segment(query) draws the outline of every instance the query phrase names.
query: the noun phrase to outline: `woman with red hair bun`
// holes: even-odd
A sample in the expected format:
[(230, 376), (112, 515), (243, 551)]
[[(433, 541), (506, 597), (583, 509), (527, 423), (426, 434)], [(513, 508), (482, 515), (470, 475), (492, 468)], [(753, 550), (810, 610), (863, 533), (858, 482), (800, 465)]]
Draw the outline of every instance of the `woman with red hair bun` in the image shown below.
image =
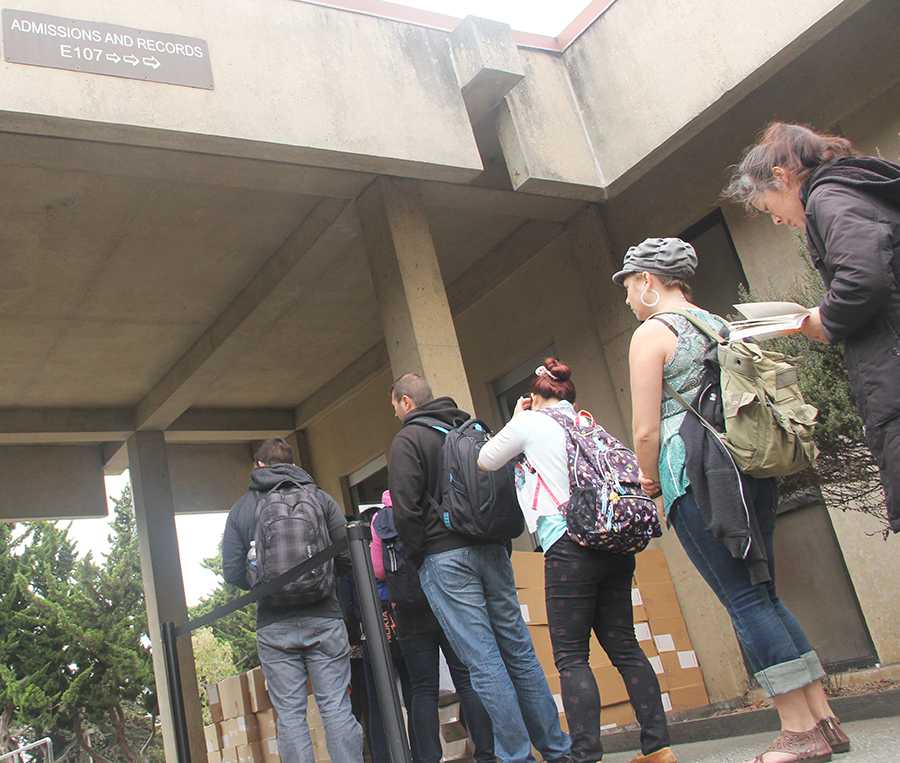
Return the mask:
[(579, 545), (568, 536), (566, 520), (558, 508), (570, 500), (570, 481), (565, 428), (558, 418), (568, 419), (576, 427), (581, 418), (575, 408), (576, 391), (570, 367), (551, 356), (536, 369), (529, 396), (518, 400), (512, 420), (481, 449), (478, 465), (486, 471), (494, 471), (524, 454), (516, 469), (517, 492), (530, 532), (536, 532), (545, 556), (545, 571), (547, 610), (555, 664), (560, 675), (562, 698), (571, 736), (571, 759), (576, 763), (586, 763), (602, 760), (601, 705), (598, 689), (589, 664), (589, 642), (592, 629), (621, 675), (641, 728), (641, 755), (634, 760), (646, 763), (678, 763), (671, 747), (657, 676), (635, 637), (631, 593), (635, 562), (633, 554), (616, 554)]

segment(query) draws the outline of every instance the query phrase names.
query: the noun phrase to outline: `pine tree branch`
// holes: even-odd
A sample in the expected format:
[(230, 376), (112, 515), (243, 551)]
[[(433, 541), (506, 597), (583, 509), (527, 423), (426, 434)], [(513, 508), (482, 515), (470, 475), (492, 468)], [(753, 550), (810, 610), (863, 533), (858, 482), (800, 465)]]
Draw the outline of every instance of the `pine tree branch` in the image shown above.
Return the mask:
[(95, 763), (114, 763), (100, 753), (94, 748), (90, 746), (88, 737), (82, 726), (80, 717), (77, 716), (73, 722), (73, 731), (79, 746)]
[(130, 763), (140, 763), (140, 760), (131, 747), (127, 740), (125, 729), (125, 717), (120, 705), (118, 703), (110, 709), (109, 715), (111, 720), (118, 745)]

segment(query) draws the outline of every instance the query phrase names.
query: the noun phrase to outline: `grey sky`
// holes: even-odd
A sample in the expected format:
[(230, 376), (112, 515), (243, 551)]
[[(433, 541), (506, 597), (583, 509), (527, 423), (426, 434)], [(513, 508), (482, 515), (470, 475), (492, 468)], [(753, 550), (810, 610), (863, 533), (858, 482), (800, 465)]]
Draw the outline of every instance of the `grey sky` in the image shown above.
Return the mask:
[(588, 0), (393, 0), (402, 4), (459, 17), (475, 15), (508, 23), (516, 30), (556, 36), (589, 4)]

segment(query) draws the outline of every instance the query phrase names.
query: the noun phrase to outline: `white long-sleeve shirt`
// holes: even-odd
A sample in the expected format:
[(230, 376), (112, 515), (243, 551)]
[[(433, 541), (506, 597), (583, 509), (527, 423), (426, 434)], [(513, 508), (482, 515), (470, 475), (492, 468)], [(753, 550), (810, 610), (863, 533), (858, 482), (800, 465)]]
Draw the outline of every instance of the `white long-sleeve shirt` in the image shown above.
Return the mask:
[[(478, 466), (487, 471), (495, 471), (524, 452), (528, 464), (516, 466), (516, 482), (517, 494), (529, 531), (535, 532), (538, 518), (542, 516), (559, 516), (558, 505), (569, 500), (570, 494), (565, 435), (563, 428), (549, 416), (539, 412), (527, 410), (519, 413), (484, 445), (479, 456)], [(553, 405), (575, 418), (575, 410), (571, 403), (563, 401)]]

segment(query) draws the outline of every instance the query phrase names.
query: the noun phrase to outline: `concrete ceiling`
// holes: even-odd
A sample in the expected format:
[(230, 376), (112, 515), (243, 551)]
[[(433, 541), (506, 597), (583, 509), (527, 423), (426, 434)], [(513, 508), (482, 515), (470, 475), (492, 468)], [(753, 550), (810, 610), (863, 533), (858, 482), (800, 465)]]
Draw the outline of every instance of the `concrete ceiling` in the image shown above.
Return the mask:
[[(0, 247), (4, 261), (0, 295), (0, 409), (91, 408), (134, 409), (137, 421), (171, 421), (187, 408), (293, 409), (382, 340), (379, 312), (353, 208), (345, 205), (372, 179), (366, 175), (311, 170), (307, 177), (299, 167), (195, 155), (0, 133), (0, 165), (5, 181), (0, 189)], [(446, 282), (455, 282), (538, 215), (554, 227), (580, 207), (576, 201), (539, 199), (486, 188), (483, 204), (463, 188), (437, 183), (424, 194), (438, 254)], [(193, 356), (228, 339), (228, 361), (208, 370), (202, 381), (154, 420), (154, 411), (171, 399), (171, 379), (182, 379), (181, 367), (198, 368)], [(291, 247), (314, 246), (313, 254), (294, 254), (294, 265), (284, 278), (272, 280), (277, 258)], [(252, 297), (265, 305), (252, 322), (231, 319), (229, 311)], [(337, 200), (320, 226), (315, 222), (326, 198)], [(269, 292), (260, 291), (259, 274), (266, 275)]]

